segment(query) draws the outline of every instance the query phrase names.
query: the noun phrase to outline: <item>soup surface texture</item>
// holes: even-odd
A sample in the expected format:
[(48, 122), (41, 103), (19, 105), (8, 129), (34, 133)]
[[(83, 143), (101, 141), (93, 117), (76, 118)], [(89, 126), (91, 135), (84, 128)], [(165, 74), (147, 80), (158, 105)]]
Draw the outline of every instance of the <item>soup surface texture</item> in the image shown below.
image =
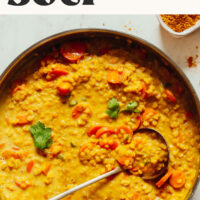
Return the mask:
[[(8, 90), (8, 93), (1, 97), (0, 116), (0, 200), (46, 200), (79, 184), (111, 170), (120, 165), (130, 170), (130, 173), (123, 172), (113, 177), (103, 180), (64, 198), (68, 200), (185, 200), (190, 193), (195, 183), (199, 165), (199, 131), (187, 92), (181, 82), (156, 58), (140, 47), (133, 47), (129, 44), (125, 47), (120, 47), (111, 42), (101, 39), (89, 39), (85, 41), (70, 41), (55, 48), (42, 59), (39, 65), (33, 66), (36, 70), (32, 73), (28, 73), (24, 76), (16, 79)], [(170, 154), (170, 160), (168, 171), (159, 180), (146, 181), (141, 178), (142, 175), (160, 169), (166, 160), (166, 146), (150, 134), (138, 134), (135, 130), (146, 127), (152, 128), (162, 133), (168, 143)]]

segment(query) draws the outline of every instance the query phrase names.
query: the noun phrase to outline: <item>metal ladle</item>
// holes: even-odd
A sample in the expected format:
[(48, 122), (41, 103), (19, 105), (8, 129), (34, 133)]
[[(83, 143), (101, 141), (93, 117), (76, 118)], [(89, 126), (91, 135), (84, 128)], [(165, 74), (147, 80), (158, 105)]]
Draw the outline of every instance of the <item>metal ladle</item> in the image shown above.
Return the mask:
[[(117, 167), (111, 171), (108, 172), (97, 177), (72, 188), (48, 200), (58, 200), (64, 198), (64, 197), (73, 193), (83, 188), (92, 184), (108, 177), (112, 175), (114, 175), (126, 170), (125, 170), (121, 166)], [(149, 128), (142, 128), (137, 130), (133, 133), (147, 132), (152, 133), (152, 132), (156, 133), (156, 134), (161, 140), (165, 145), (167, 148), (166, 147), (167, 155), (167, 160), (164, 164), (164, 166), (158, 173), (150, 175), (142, 175), (141, 178), (145, 180), (151, 180), (156, 179), (162, 176), (167, 170), (168, 165), (169, 161), (169, 150), (168, 145), (164, 137), (157, 131), (153, 129)]]

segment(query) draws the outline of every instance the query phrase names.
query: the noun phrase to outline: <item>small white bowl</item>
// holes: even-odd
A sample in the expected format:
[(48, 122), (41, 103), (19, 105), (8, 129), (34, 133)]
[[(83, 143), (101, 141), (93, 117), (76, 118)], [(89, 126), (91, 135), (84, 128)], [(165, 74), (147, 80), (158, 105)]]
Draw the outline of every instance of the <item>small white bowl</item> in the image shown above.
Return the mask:
[(182, 32), (177, 32), (173, 30), (164, 23), (161, 17), (161, 15), (157, 15), (158, 20), (162, 27), (167, 31), (173, 36), (177, 38), (180, 38), (185, 36), (191, 33), (196, 30), (200, 27), (200, 20), (196, 21), (198, 22), (190, 28), (187, 29)]

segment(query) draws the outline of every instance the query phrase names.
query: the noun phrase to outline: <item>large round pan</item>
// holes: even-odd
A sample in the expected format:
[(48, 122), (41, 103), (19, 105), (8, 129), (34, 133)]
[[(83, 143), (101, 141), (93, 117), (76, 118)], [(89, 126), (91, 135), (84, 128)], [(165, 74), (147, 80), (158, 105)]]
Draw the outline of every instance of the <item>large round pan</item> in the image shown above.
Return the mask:
[[(124, 43), (132, 43), (132, 45), (136, 45), (146, 49), (149, 53), (154, 55), (158, 59), (168, 68), (175, 73), (176, 76), (181, 80), (184, 85), (184, 89), (188, 90), (190, 97), (190, 101), (191, 101), (198, 120), (200, 119), (200, 103), (198, 99), (197, 95), (190, 82), (185, 75), (181, 69), (165, 54), (160, 50), (151, 44), (137, 37), (127, 34), (110, 30), (100, 29), (81, 29), (77, 30), (73, 30), (60, 33), (47, 38), (37, 43), (25, 51), (16, 58), (7, 68), (0, 77), (0, 97), (5, 93), (5, 90), (15, 78), (17, 74), (22, 73), (28, 68), (32, 70), (33, 66), (37, 65), (37, 64), (46, 51), (47, 53), (51, 47), (58, 45), (70, 39), (84, 39), (93, 37), (97, 38), (99, 37), (115, 39), (119, 41), (123, 44)], [(196, 192), (197, 186), (200, 181), (198, 178), (198, 171), (197, 173), (195, 185), (186, 199), (190, 200)]]

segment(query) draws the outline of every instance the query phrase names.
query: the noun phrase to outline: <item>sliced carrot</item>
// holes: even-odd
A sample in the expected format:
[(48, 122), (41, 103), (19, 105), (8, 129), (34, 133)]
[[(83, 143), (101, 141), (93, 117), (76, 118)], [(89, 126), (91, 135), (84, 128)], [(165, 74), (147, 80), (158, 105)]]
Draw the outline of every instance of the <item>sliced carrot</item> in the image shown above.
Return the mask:
[(86, 51), (86, 47), (82, 42), (78, 41), (72, 41), (67, 43), (62, 46), (60, 52), (63, 57), (68, 60), (72, 62), (74, 62), (82, 58), (84, 55)]
[(122, 126), (118, 128), (117, 131), (118, 137), (120, 135), (122, 131), (126, 132), (124, 133), (126, 136), (125, 140), (123, 141), (126, 143), (130, 143), (132, 140), (133, 135), (133, 131), (131, 130), (132, 129), (127, 126)]
[(42, 172), (46, 177), (51, 167), (51, 163), (47, 163), (42, 171)]
[(156, 114), (157, 114), (157, 111), (151, 108), (146, 108), (142, 115), (142, 121), (144, 121), (149, 119)]
[(107, 76), (107, 81), (110, 83), (115, 84), (119, 84), (123, 82), (123, 72), (120, 72), (116, 70), (110, 70), (112, 71), (108, 71)]
[(73, 110), (72, 113), (72, 117), (75, 119), (79, 118), (79, 116), (83, 113), (86, 108), (85, 106), (81, 105), (76, 105)]
[(17, 123), (16, 121), (15, 125), (25, 125), (30, 123), (31, 122), (28, 118), (28, 115), (19, 115), (15, 118), (17, 118)]
[(165, 88), (165, 93), (167, 97), (167, 101), (168, 100), (173, 103), (176, 103), (176, 98), (172, 92), (170, 90), (166, 89)]
[(15, 177), (14, 180), (16, 185), (22, 189), (24, 190), (28, 188), (30, 185), (30, 183), (26, 180), (19, 177)]
[(30, 173), (34, 165), (34, 161), (29, 161), (27, 165), (27, 168), (26, 169), (28, 173)]
[(168, 179), (172, 176), (172, 173), (169, 169), (166, 174), (156, 183), (156, 186), (159, 188), (163, 186)]
[(101, 148), (109, 149), (113, 150), (117, 148), (118, 144), (117, 141), (112, 138), (106, 137), (108, 138), (102, 138), (104, 139), (100, 140), (99, 145)]
[(132, 131), (134, 132), (135, 131), (140, 127), (141, 123), (141, 117), (139, 116), (137, 116), (135, 122), (134, 123), (134, 127), (132, 127)]
[(69, 94), (71, 90), (71, 86), (70, 83), (66, 82), (62, 82), (62, 84), (61, 82), (57, 88), (59, 92), (59, 93), (61, 96), (65, 96)]
[(184, 173), (181, 171), (173, 171), (171, 176), (169, 180), (169, 184), (174, 188), (176, 189), (180, 189), (180, 188), (184, 187), (186, 181)]
[(109, 135), (117, 133), (115, 132), (117, 131), (113, 128), (109, 127), (103, 127), (99, 129), (98, 130), (96, 133), (96, 138), (100, 138), (103, 134), (107, 133)]
[(10, 159), (8, 158), (12, 157), (16, 159), (20, 159), (20, 156), (18, 152), (11, 150), (4, 150), (6, 151), (2, 152), (2, 157), (6, 159)]
[(65, 67), (61, 66), (57, 66), (53, 68), (52, 69), (49, 73), (50, 76), (57, 77), (64, 75), (67, 75), (69, 73), (67, 69)]
[(96, 133), (99, 129), (103, 127), (102, 125), (97, 125), (89, 127), (89, 130), (88, 128), (87, 133), (89, 137), (93, 135), (96, 135)]
[(133, 157), (129, 156), (124, 156), (117, 158), (117, 162), (121, 165), (123, 166), (127, 166), (133, 163), (134, 160)]

